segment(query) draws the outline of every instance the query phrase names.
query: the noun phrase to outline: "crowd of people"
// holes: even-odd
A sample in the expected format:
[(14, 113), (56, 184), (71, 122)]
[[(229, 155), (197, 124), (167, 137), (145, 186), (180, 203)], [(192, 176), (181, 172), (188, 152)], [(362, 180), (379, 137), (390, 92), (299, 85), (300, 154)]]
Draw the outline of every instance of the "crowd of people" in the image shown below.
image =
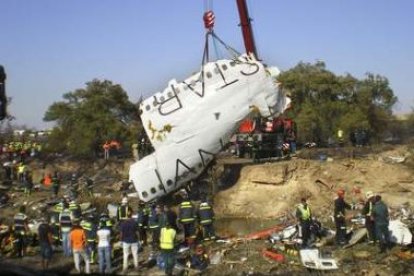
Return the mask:
[[(383, 201), (381, 195), (375, 195), (372, 191), (368, 191), (365, 196), (365, 200), (361, 209), (361, 213), (365, 219), (365, 225), (368, 235), (368, 244), (378, 244), (380, 249), (380, 253), (384, 252), (390, 247), (389, 222), (389, 214), (387, 205)], [(334, 208), (333, 212), (336, 231), (335, 239), (337, 246), (345, 246), (348, 242), (346, 222), (346, 210), (356, 210), (359, 206), (356, 204), (349, 204), (345, 199), (345, 190), (340, 188), (337, 192), (337, 197), (334, 201)], [(310, 245), (311, 235), (313, 234), (312, 227), (314, 221), (310, 207), (305, 198), (301, 198), (301, 203), (297, 205), (296, 212), (296, 217), (300, 226), (302, 238), (302, 245), (305, 249)]]
[[(42, 260), (42, 269), (47, 270), (55, 252), (61, 251), (64, 257), (72, 257), (76, 271), (82, 273), (98, 272), (104, 274), (114, 273), (117, 269), (114, 265), (115, 248), (122, 249), (122, 274), (127, 273), (129, 268), (129, 259), (131, 255), (134, 269), (138, 271), (138, 253), (147, 248), (152, 252), (151, 256), (158, 256), (157, 261), (160, 266), (165, 269), (167, 275), (171, 275), (176, 261), (176, 248), (179, 244), (190, 249), (192, 253), (189, 259), (192, 268), (203, 270), (208, 266), (208, 259), (204, 253), (204, 242), (216, 239), (214, 228), (214, 214), (211, 204), (205, 199), (200, 202), (198, 206), (185, 195), (177, 210), (166, 204), (157, 203), (147, 204), (141, 201), (135, 207), (129, 203), (128, 198), (125, 193), (117, 209), (116, 216), (111, 217), (108, 209), (98, 214), (92, 207), (85, 211), (81, 207), (76, 198), (66, 195), (59, 199), (59, 202), (41, 217), (37, 219), (39, 223), (36, 234), (36, 239), (33, 238), (28, 225), (30, 219), (26, 213), (26, 209), (23, 204), (13, 218), (13, 229), (12, 234), (13, 254), (17, 257), (24, 257), (29, 244), (33, 245), (34, 240), (39, 247)], [(91, 271), (91, 264), (98, 263), (98, 271)], [(183, 232), (184, 239), (180, 240), (176, 237), (179, 232)], [(116, 246), (120, 241), (121, 245)]]
[(296, 141), (297, 137), (296, 124), (291, 118), (276, 117), (274, 118), (270, 117), (266, 119), (259, 116), (253, 119), (246, 119), (241, 124), (238, 132), (235, 136), (234, 147), (235, 145), (235, 154), (239, 157), (243, 157), (247, 154), (254, 162), (259, 162), (262, 158), (279, 157), (279, 158), (296, 153)]
[(30, 156), (30, 157), (34, 157), (38, 155), (42, 152), (42, 144), (38, 142), (34, 141), (35, 142), (29, 141), (11, 141), (0, 146), (0, 156), (5, 156), (7, 160), (11, 162), (14, 160), (18, 160), (21, 162), (25, 162), (26, 159)]

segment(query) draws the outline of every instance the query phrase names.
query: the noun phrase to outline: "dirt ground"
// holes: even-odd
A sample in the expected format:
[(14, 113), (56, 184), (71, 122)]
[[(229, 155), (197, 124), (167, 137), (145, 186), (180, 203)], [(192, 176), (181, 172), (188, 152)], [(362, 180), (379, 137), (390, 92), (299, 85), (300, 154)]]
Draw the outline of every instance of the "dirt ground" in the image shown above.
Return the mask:
[[(220, 259), (219, 264), (209, 266), (203, 275), (297, 275), (322, 274), (316, 271), (309, 271), (302, 266), (298, 257), (285, 254), (285, 260), (281, 263), (262, 257), (262, 250), (274, 246), (267, 240), (258, 240), (250, 241), (243, 238), (246, 234), (266, 228), (290, 217), (301, 197), (307, 197), (314, 214), (325, 226), (332, 227), (331, 215), (333, 211), (332, 203), (337, 189), (343, 187), (346, 191), (346, 199), (352, 203), (357, 203), (364, 199), (365, 192), (370, 191), (381, 194), (396, 217), (401, 206), (414, 206), (414, 150), (412, 146), (400, 145), (374, 148), (354, 149), (347, 148), (323, 150), (303, 150), (289, 160), (274, 162), (264, 160), (259, 164), (245, 163), (235, 184), (215, 195), (213, 199), (215, 212), (217, 217), (217, 234), (227, 242), (217, 242), (206, 244), (211, 258)], [(327, 240), (321, 250), (337, 259), (339, 269), (328, 274), (335, 275), (414, 275), (414, 256), (409, 254), (402, 258), (400, 252), (411, 252), (411, 248), (396, 246), (388, 253), (379, 254), (376, 246), (368, 245), (364, 242), (348, 249), (338, 249)], [(94, 190), (96, 197), (92, 199), (81, 192), (81, 202), (89, 201), (101, 210), (107, 203), (120, 201), (119, 183), (127, 179), (128, 168), (131, 160), (109, 162), (81, 163), (74, 161), (57, 161), (47, 164), (33, 163), (36, 172), (35, 179), (40, 178), (42, 174), (57, 169), (68, 176), (75, 171), (84, 176), (94, 176), (96, 183)], [(14, 188), (9, 191), (11, 198), (11, 204), (1, 209), (1, 216), (9, 221), (21, 204), (29, 205), (29, 216), (38, 217), (48, 209), (47, 203), (51, 198), (51, 191), (43, 188), (26, 198), (20, 190)], [(28, 256), (22, 259), (0, 257), (1, 268), (16, 269), (16, 275), (40, 275), (40, 257), (34, 252), (34, 256)], [(61, 252), (56, 252), (50, 270), (42, 275), (74, 274), (72, 260), (62, 257)], [(137, 272), (131, 272), (130, 275), (164, 275), (158, 268), (145, 267), (150, 251), (147, 246), (140, 255), (141, 269)], [(231, 159), (236, 164), (241, 162), (228, 157), (217, 162), (218, 168)], [(187, 275), (197, 275), (194, 270), (185, 270)], [(97, 266), (91, 268), (96, 272)], [(121, 261), (119, 256), (116, 262)]]
[[(368, 190), (381, 195), (386, 203), (391, 207), (400, 207), (403, 203), (414, 204), (414, 168), (411, 163), (414, 157), (408, 146), (401, 146), (379, 153), (371, 151), (353, 158), (344, 157), (344, 153), (352, 149), (343, 149), (339, 152), (332, 151), (324, 154), (331, 156), (324, 161), (308, 158), (311, 154), (301, 153), (306, 158), (294, 157), (290, 160), (271, 163), (265, 161), (261, 164), (247, 165), (241, 171), (239, 180), (234, 186), (217, 194), (214, 199), (214, 206), (216, 213), (224, 216), (245, 217), (275, 218), (285, 213), (292, 212), (302, 197), (307, 198), (315, 215), (326, 215), (326, 208), (332, 209), (332, 202), (335, 197), (338, 188), (345, 188), (347, 201), (355, 203), (365, 200), (364, 195)], [(394, 163), (386, 158), (391, 156), (403, 156), (407, 159), (402, 163)]]

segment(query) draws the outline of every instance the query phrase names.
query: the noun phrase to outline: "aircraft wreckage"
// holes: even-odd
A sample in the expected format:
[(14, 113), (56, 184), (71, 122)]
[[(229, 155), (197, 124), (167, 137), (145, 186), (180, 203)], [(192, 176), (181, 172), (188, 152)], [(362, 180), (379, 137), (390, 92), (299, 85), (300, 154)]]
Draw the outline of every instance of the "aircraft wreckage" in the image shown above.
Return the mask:
[(151, 201), (182, 187), (199, 176), (229, 140), (241, 121), (247, 117), (252, 111), (259, 112), (263, 117), (275, 116), (283, 112), (291, 101), (279, 89), (276, 80), (279, 70), (275, 67), (268, 67), (256, 59), (254, 53), (239, 55), (229, 59), (222, 59), (214, 61), (208, 61), (208, 36), (219, 39), (212, 30), (212, 24), (206, 23), (206, 14), (204, 15), (205, 26), (209, 28), (206, 37), (206, 45), (201, 70), (183, 81), (171, 80), (165, 89), (142, 101), (140, 105), (142, 122), (146, 133), (155, 151), (151, 154), (136, 162), (130, 166), (129, 179), (135, 187), (141, 200), (146, 202)]

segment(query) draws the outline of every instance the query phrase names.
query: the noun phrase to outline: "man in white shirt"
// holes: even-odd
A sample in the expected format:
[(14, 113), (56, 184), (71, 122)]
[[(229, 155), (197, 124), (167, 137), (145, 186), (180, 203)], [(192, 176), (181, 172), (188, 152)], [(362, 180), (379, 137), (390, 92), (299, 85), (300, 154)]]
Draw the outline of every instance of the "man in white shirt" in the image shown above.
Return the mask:
[(102, 275), (104, 273), (111, 274), (111, 232), (109, 228), (106, 224), (101, 222), (99, 230), (97, 231), (98, 245), (99, 266), (99, 270)]

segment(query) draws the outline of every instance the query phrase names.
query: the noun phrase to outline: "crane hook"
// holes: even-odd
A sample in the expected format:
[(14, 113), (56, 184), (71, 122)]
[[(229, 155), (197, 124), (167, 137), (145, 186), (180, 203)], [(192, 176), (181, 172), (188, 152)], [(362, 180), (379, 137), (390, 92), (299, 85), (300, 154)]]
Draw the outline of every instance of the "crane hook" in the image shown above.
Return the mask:
[(204, 13), (203, 18), (205, 28), (210, 32), (213, 30), (215, 21), (215, 16), (213, 11), (211, 10), (209, 10)]

